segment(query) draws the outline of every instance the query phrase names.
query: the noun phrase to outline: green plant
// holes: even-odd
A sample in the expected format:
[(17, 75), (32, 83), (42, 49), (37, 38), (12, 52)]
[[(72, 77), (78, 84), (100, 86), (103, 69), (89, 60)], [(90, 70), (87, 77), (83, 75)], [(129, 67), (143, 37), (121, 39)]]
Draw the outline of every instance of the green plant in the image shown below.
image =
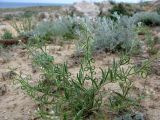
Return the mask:
[[(43, 119), (51, 120), (58, 119), (70, 120), (91, 119), (91, 116), (99, 113), (102, 109), (102, 105), (105, 105), (105, 96), (110, 94), (106, 91), (102, 91), (102, 88), (109, 83), (118, 82), (121, 89), (121, 91), (117, 92), (113, 91), (113, 94), (111, 94), (110, 101), (111, 110), (122, 111), (126, 111), (130, 108), (137, 105), (135, 101), (130, 99), (130, 92), (132, 89), (132, 82), (128, 79), (133, 75), (139, 74), (147, 76), (147, 63), (143, 65), (139, 68), (133, 65), (125, 69), (121, 66), (124, 65), (129, 64), (130, 58), (127, 54), (122, 55), (118, 61), (114, 60), (112, 66), (105, 70), (100, 68), (101, 73), (97, 73), (94, 64), (95, 61), (92, 57), (92, 47), (94, 43), (94, 35), (92, 34), (92, 30), (89, 24), (84, 20), (79, 22), (79, 28), (77, 31), (81, 41), (82, 37), (85, 40), (80, 44), (83, 51), (84, 57), (81, 62), (79, 70), (75, 77), (70, 73), (66, 62), (62, 64), (54, 64), (54, 59), (52, 56), (48, 55), (44, 48), (42, 47), (41, 43), (36, 46), (27, 46), (27, 47), (33, 58), (32, 60), (34, 65), (42, 72), (41, 76), (38, 82), (34, 85), (30, 84), (31, 76), (25, 77), (21, 74), (17, 76), (17, 80), (21, 83), (22, 89), (26, 91), (32, 98), (38, 102), (39, 106), (37, 112), (39, 116)], [(39, 37), (36, 39), (39, 40)], [(85, 84), (88, 83), (88, 85)]]
[(154, 54), (158, 53), (159, 50), (156, 48), (155, 47), (155, 46), (157, 42), (156, 41), (150, 32), (149, 32), (145, 35), (146, 45), (147, 45), (149, 54), (153, 55)]
[(160, 7), (156, 9), (157, 13), (160, 14)]
[(140, 40), (135, 40), (134, 42), (133, 40), (132, 46), (130, 50), (130, 54), (135, 55), (137, 55), (141, 53), (142, 51), (141, 46), (142, 44)]
[(124, 15), (131, 16), (132, 14), (132, 9), (130, 9), (132, 6), (128, 4), (120, 3), (116, 4), (114, 4), (112, 9), (111, 9), (108, 11), (112, 14), (117, 13), (119, 15)]
[(13, 36), (11, 32), (7, 30), (5, 30), (4, 34), (0, 37), (5, 40), (12, 39), (13, 39)]
[(151, 32), (149, 28), (148, 27), (141, 24), (138, 24), (138, 28), (137, 26), (136, 31), (137, 31), (139, 35), (144, 35), (145, 43), (148, 49), (149, 54), (155, 54), (159, 51), (157, 50), (159, 49), (155, 48), (155, 45), (159, 43), (159, 41), (160, 41), (158, 37), (154, 37)]
[(19, 22), (18, 20), (18, 22), (14, 20), (14, 21), (11, 22), (11, 25), (16, 31), (19, 35), (25, 35), (31, 32), (36, 25), (36, 24), (35, 20), (31, 17), (27, 18), (21, 18)]
[(94, 40), (93, 48), (96, 49), (100, 49), (108, 51), (126, 51), (130, 52), (131, 48), (133, 47), (136, 42), (138, 42), (137, 38), (137, 34), (135, 30), (136, 26), (134, 24), (134, 20), (130, 17), (124, 16), (120, 16), (116, 14), (115, 15), (116, 19), (118, 20), (114, 21), (110, 20), (112, 19), (98, 19), (95, 24), (92, 25), (96, 27), (93, 29), (93, 33), (95, 33)]
[(144, 62), (142, 66), (139, 68), (136, 67), (138, 66), (132, 65), (130, 66), (125, 69), (124, 67), (120, 67), (127, 64), (130, 64), (130, 57), (126, 54), (123, 55), (121, 55), (121, 57), (119, 61), (113, 61), (112, 68), (110, 69), (109, 67), (110, 74), (111, 76), (110, 80), (113, 81), (118, 82), (120, 89), (120, 91), (119, 92), (115, 91), (113, 91), (111, 97), (109, 99), (109, 105), (111, 109), (111, 110), (116, 111), (120, 113), (127, 112), (125, 111), (129, 111), (133, 108), (139, 106), (138, 102), (137, 104), (138, 98), (137, 100), (131, 96), (131, 93), (133, 85), (133, 81), (131, 80), (130, 79), (131, 76), (139, 74), (143, 77), (145, 78), (147, 75), (149, 71), (149, 64), (148, 62)]
[(4, 17), (5, 20), (12, 20), (13, 18), (13, 16), (9, 14), (6, 14)]
[(115, 118), (114, 120), (144, 120), (144, 116), (143, 113), (138, 113), (140, 112), (134, 114), (130, 114), (128, 113), (120, 117)]
[(28, 10), (27, 9), (21, 17), (24, 18), (30, 18), (35, 14), (37, 13), (34, 11)]
[[(28, 94), (37, 100), (41, 105), (39, 112), (41, 117), (45, 119), (52, 119), (51, 117), (52, 115), (48, 118), (49, 112), (45, 111), (44, 111), (47, 105), (51, 107), (48, 109), (54, 111), (55, 115), (61, 119), (79, 119), (88, 117), (95, 112), (99, 110), (102, 103), (102, 98), (100, 90), (106, 80), (105, 77), (105, 72), (103, 71), (103, 75), (99, 82), (95, 76), (96, 72), (95, 71), (93, 64), (92, 66), (93, 60), (91, 56), (91, 49), (90, 45), (92, 40), (91, 33), (86, 27), (83, 32), (86, 36), (86, 44), (84, 44), (85, 56), (83, 60), (82, 61), (81, 66), (76, 78), (72, 77), (68, 70), (67, 63), (56, 65), (53, 64), (53, 57), (49, 56), (42, 48), (42, 53), (32, 52), (31, 52), (33, 56), (33, 63), (38, 66), (41, 70), (43, 74), (43, 80), (39, 81), (38, 85), (34, 86), (31, 86), (28, 82), (28, 78), (24, 78), (20, 75), (18, 79), (22, 86), (22, 88), (26, 90)], [(84, 86), (87, 81), (91, 82), (90, 86)], [(42, 96), (38, 96), (37, 92), (41, 92)]]
[(141, 24), (143, 23), (138, 23), (138, 26), (136, 28), (137, 33), (140, 35), (144, 35), (150, 32), (149, 29), (150, 28), (144, 25)]
[(109, 0), (109, 2), (111, 5), (115, 5), (117, 3), (113, 0)]
[(39, 36), (43, 39), (43, 38), (48, 41), (53, 39), (51, 38), (54, 37), (62, 37), (62, 39), (74, 39), (76, 37), (74, 33), (75, 28), (76, 26), (75, 19), (71, 17), (61, 17), (63, 18), (54, 21), (44, 22), (42, 22), (36, 26), (36, 27), (33, 31), (33, 33)]
[(149, 28), (141, 24), (139, 24), (137, 28), (137, 30), (138, 34), (143, 35), (144, 35), (145, 43), (148, 49), (149, 54), (156, 54), (158, 51), (159, 50), (155, 48), (155, 45), (159, 43), (160, 39), (159, 41), (159, 38), (153, 36)]
[(133, 14), (133, 19), (134, 19), (136, 24), (140, 22), (145, 23), (143, 24), (148, 25), (153, 26), (154, 24), (154, 26), (159, 25), (160, 25), (160, 15), (156, 12), (142, 12), (138, 13), (137, 12), (134, 16)]
[[(138, 38), (137, 33), (135, 30), (136, 26), (132, 17), (122, 16), (115, 14), (114, 15), (117, 20), (115, 21), (108, 19), (102, 18), (98, 18), (94, 21), (87, 18), (81, 18), (77, 19), (74, 17), (65, 17), (59, 20), (57, 20), (53, 22), (43, 22), (39, 24), (36, 27), (32, 32), (33, 36), (38, 36), (42, 39), (47, 41), (51, 41), (55, 38), (59, 37), (62, 39), (77, 39), (77, 35), (75, 33), (78, 29), (82, 29), (78, 22), (84, 22), (86, 23), (93, 34), (93, 42), (92, 47), (95, 51), (100, 49), (103, 50), (116, 52), (114, 51), (126, 51), (130, 52), (130, 50), (139, 50), (139, 41), (136, 39)], [(80, 44), (83, 44), (83, 37), (82, 35), (81, 40), (77, 45)], [(77, 47), (80, 49), (82, 48), (78, 47), (82, 45), (80, 45)]]

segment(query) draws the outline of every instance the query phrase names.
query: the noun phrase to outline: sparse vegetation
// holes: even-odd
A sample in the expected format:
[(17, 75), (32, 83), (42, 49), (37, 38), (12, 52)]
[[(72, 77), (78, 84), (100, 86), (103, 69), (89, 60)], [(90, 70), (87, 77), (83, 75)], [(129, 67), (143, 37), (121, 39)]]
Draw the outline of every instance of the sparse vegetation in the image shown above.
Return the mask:
[(19, 35), (25, 35), (32, 31), (33, 29), (36, 25), (36, 24), (35, 20), (31, 17), (27, 18), (22, 18), (20, 19), (22, 20), (18, 21), (15, 20), (11, 22), (12, 27), (14, 28)]
[[(114, 6), (107, 14), (112, 16), (110, 17), (102, 16), (86, 17), (74, 16), (74, 12), (72, 9), (73, 16), (67, 16), (66, 13), (69, 13), (69, 9), (57, 12), (53, 13), (53, 9), (50, 7), (45, 11), (44, 20), (40, 19), (36, 20), (35, 13), (44, 12), (41, 7), (35, 8), (36, 10), (24, 8), (20, 15), (14, 14), (13, 18), (5, 19), (8, 21), (2, 21), (2, 29), (6, 22), (11, 22), (11, 27), (15, 28), (9, 31), (8, 28), (4, 31), (0, 31), (2, 33), (0, 43), (0, 65), (2, 70), (0, 70), (0, 93), (1, 91), (1, 82), (7, 83), (6, 87), (10, 87), (6, 92), (14, 92), (14, 100), (25, 101), (19, 109), (23, 113), (21, 118), (42, 120), (143, 120), (150, 117), (149, 112), (153, 110), (159, 110), (159, 72), (160, 38), (159, 34), (160, 16), (158, 12), (140, 12), (134, 14), (135, 8), (131, 8), (136, 6), (139, 10), (140, 4), (126, 4), (122, 3), (118, 4), (112, 1), (109, 2)], [(16, 89), (11, 87), (8, 83), (8, 79), (14, 79)], [(4, 110), (10, 110), (10, 105), (0, 105), (3, 108), (0, 113)], [(22, 90), (30, 96), (35, 103), (32, 104), (31, 100), (22, 93)], [(103, 3), (96, 3), (96, 8), (100, 6), (105, 6), (105, 2)], [(148, 6), (148, 4), (141, 6), (140, 10), (145, 10)], [(36, 116), (23, 116), (27, 110), (27, 114), (32, 115), (36, 112)], [(0, 97), (5, 98), (11, 94), (1, 94)], [(11, 100), (9, 99), (1, 100), (8, 104)], [(0, 119), (6, 119), (5, 114), (2, 118), (0, 114)], [(58, 7), (55, 7), (55, 10), (62, 10)], [(17, 104), (14, 104), (16, 113), (18, 113), (16, 110)], [(22, 110), (26, 106), (30, 106), (29, 108)], [(11, 72), (6, 72), (8, 69), (8, 65)], [(63, 16), (58, 14), (62, 11)], [(19, 117), (12, 119), (22, 119), (17, 115)], [(151, 103), (156, 101), (156, 103), (152, 105)], [(104, 12), (107, 10), (100, 9)], [(98, 11), (97, 9), (96, 14), (97, 16)], [(15, 46), (10, 46), (15, 44)]]
[(48, 41), (52, 41), (56, 38), (58, 37), (59, 38), (67, 40), (71, 40), (76, 38), (76, 36), (74, 32), (76, 25), (75, 20), (74, 22), (74, 18), (68, 17), (61, 17), (63, 18), (54, 21), (42, 22), (37, 25), (33, 31), (32, 30), (33, 35), (39, 36), (40, 38), (45, 40)]
[(12, 20), (13, 18), (13, 16), (11, 15), (5, 15), (4, 18), (4, 20)]
[(6, 29), (1, 37), (3, 40), (8, 40), (13, 38), (13, 36), (11, 32), (7, 30)]
[(26, 10), (22, 16), (20, 17), (25, 18), (30, 18), (37, 13), (35, 12), (30, 10)]
[(150, 34), (152, 33), (147, 33), (145, 36), (145, 38), (148, 49), (149, 54), (153, 55), (158, 53), (159, 49), (155, 48), (155, 46), (159, 41), (158, 39), (158, 41), (154, 39), (154, 37)]
[(115, 5), (117, 3), (113, 0), (109, 0), (109, 2), (111, 5)]
[(156, 11), (159, 15), (160, 14), (160, 7), (156, 9)]
[[(105, 107), (105, 101), (108, 101), (107, 99), (104, 100), (105, 96), (110, 94), (111, 91), (102, 91), (102, 88), (109, 83), (118, 83), (121, 90), (117, 92), (112, 90), (113, 94), (108, 98), (110, 102), (109, 102), (111, 110), (115, 112), (123, 112), (130, 111), (132, 114), (131, 108), (134, 109), (134, 107), (139, 105), (136, 99), (132, 100), (130, 95), (131, 93), (133, 83), (130, 79), (129, 80), (130, 76), (139, 74), (143, 77), (147, 75), (147, 68), (148, 64), (144, 64), (139, 68), (133, 65), (125, 69), (120, 66), (124, 65), (129, 64), (130, 57), (125, 54), (117, 61), (113, 60), (112, 66), (105, 70), (101, 68), (101, 73), (99, 77), (97, 77), (97, 73), (94, 64), (94, 60), (92, 57), (92, 46), (94, 37), (90, 28), (86, 22), (82, 21), (80, 23), (81, 28), (78, 33), (81, 39), (82, 36), (85, 41), (81, 45), (84, 53), (84, 57), (81, 61), (79, 71), (76, 75), (76, 77), (73, 77), (72, 73), (69, 72), (68, 63), (54, 65), (54, 58), (46, 53), (44, 49), (40, 45), (41, 52), (33, 48), (28, 48), (30, 52), (33, 57), (33, 64), (37, 66), (41, 71), (43, 76), (36, 85), (32, 85), (28, 82), (32, 79), (29, 77), (24, 77), (21, 75), (18, 76), (17, 79), (21, 84), (23, 89), (32, 97), (38, 102), (39, 106), (38, 112), (40, 117), (44, 119), (77, 119), (75, 120), (84, 119), (94, 119), (95, 114), (102, 114), (102, 112)], [(87, 82), (89, 85), (85, 86)], [(103, 104), (103, 109), (102, 108)]]
[(115, 13), (115, 17), (117, 18), (117, 21), (114, 21), (110, 19), (100, 18), (95, 21), (95, 22), (90, 21), (86, 22), (90, 25), (88, 25), (92, 31), (92, 33), (94, 33), (93, 37), (94, 37), (93, 43), (93, 47), (91, 47), (95, 50), (102, 50), (115, 52), (116, 51), (122, 51), (131, 52), (138, 43), (137, 36), (137, 34), (135, 30), (136, 26), (135, 27), (134, 22), (132, 18), (125, 16), (120, 16), (116, 14)]
[(117, 13), (119, 15), (124, 15), (131, 16), (133, 13), (132, 6), (128, 4), (122, 3), (116, 3), (118, 4), (113, 4), (113, 8), (108, 11), (112, 14)]
[(158, 53), (159, 49), (158, 49), (155, 47), (157, 43), (158, 45), (160, 42), (159, 38), (153, 36), (151, 30), (146, 26), (139, 24), (138, 28), (137, 26), (137, 31), (139, 35), (144, 35), (145, 43), (147, 45), (148, 51), (150, 55), (153, 55)]
[(133, 17), (134, 20), (135, 18), (135, 23), (141, 22), (145, 24), (146, 25), (153, 26), (160, 25), (160, 15), (156, 12), (139, 12), (141, 13), (136, 13)]

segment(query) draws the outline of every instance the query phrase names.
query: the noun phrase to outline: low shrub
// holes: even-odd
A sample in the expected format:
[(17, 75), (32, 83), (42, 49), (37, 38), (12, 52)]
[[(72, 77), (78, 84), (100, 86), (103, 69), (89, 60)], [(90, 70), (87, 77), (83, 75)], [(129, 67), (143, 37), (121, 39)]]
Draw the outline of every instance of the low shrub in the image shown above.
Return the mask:
[(4, 16), (4, 20), (12, 20), (13, 19), (13, 15), (8, 14)]
[[(93, 19), (85, 18), (67, 17), (63, 17), (60, 19), (54, 21), (42, 22), (41, 22), (35, 26), (28, 18), (28, 23), (23, 22), (20, 25), (16, 24), (13, 25), (19, 34), (28, 35), (30, 36), (30, 40), (33, 41), (35, 36), (40, 38), (41, 40), (46, 41), (50, 41), (56, 39), (54, 38), (59, 38), (62, 40), (66, 40), (77, 39), (78, 28), (79, 29), (83, 29), (81, 25), (80, 24), (81, 22), (85, 22), (88, 27), (93, 34), (93, 41), (92, 48), (93, 52), (97, 50), (102, 50), (114, 52), (119, 51), (133, 52), (137, 54), (140, 49), (140, 42), (138, 41), (138, 37), (137, 35), (135, 22), (133, 18), (131, 17), (114, 14), (114, 16), (117, 20), (115, 21), (108, 18), (109, 19), (103, 18), (98, 18), (94, 20)], [(80, 42), (78, 42), (77, 47), (80, 51), (81, 49), (78, 44), (83, 44), (84, 40), (82, 35)]]
[[(59, 38), (63, 40), (65, 39), (69, 40), (73, 39), (77, 39), (77, 35), (78, 29), (83, 29), (81, 25), (78, 23), (83, 22), (85, 22), (93, 34), (93, 43), (92, 48), (94, 51), (98, 50), (113, 51), (111, 52), (120, 51), (125, 51), (130, 52), (134, 49), (135, 50), (139, 50), (138, 46), (139, 42), (137, 39), (137, 32), (135, 31), (136, 27), (134, 20), (132, 17), (118, 15), (114, 13), (114, 17), (118, 20), (114, 21), (110, 19), (102, 18), (98, 18), (94, 20), (93, 19), (85, 18), (67, 17), (63, 17), (60, 19), (54, 21), (42, 22), (40, 22), (34, 29), (34, 24), (29, 21), (25, 23), (22, 22), (22, 25), (14, 24), (14, 28), (21, 34), (29, 34), (33, 40), (34, 36), (39, 37), (45, 41), (49, 41), (53, 40), (58, 37)], [(79, 44), (83, 43), (83, 36), (80, 38), (82, 39), (78, 44)], [(80, 51), (81, 48), (77, 45)]]
[(133, 16), (133, 20), (134, 19), (136, 24), (140, 22), (141, 22), (146, 25), (153, 26), (160, 25), (160, 15), (156, 12), (139, 12), (141, 13), (137, 13)]
[(119, 4), (114, 4), (112, 8), (111, 10), (110, 8), (109, 12), (112, 14), (117, 13), (119, 15), (124, 15), (131, 16), (133, 14), (133, 10), (131, 8), (133, 7), (131, 5), (122, 3), (117, 3)]
[(32, 31), (36, 25), (36, 23), (34, 19), (35, 18), (30, 17), (28, 18), (20, 18), (20, 20), (18, 21), (14, 20), (11, 22), (11, 26), (15, 29), (19, 36), (20, 35), (21, 36), (26, 35)]
[[(136, 28), (137, 26), (135, 24), (134, 19), (132, 19), (132, 17), (117, 15), (118, 14), (114, 14), (114, 15), (117, 20), (115, 21), (111, 19), (101, 18), (94, 19), (94, 20), (86, 18), (82, 18), (78, 20), (78, 23), (83, 22), (85, 22), (87, 26), (92, 32), (93, 35), (92, 51), (95, 52), (98, 50), (102, 50), (107, 52), (111, 52), (124, 51), (130, 53), (138, 53), (140, 50), (140, 42), (138, 39), (138, 33), (136, 32)], [(82, 38), (81, 36), (80, 39), (77, 44), (77, 48), (78, 52), (82, 52), (83, 51), (80, 46), (85, 42), (85, 40), (82, 34)], [(77, 26), (80, 27), (82, 30), (81, 26)]]
[(160, 7), (156, 9), (156, 11), (160, 16)]
[(111, 5), (115, 5), (117, 3), (113, 0), (109, 0), (109, 2)]
[(30, 10), (24, 12), (24, 14), (20, 17), (25, 18), (30, 18), (35, 14), (37, 13), (33, 11), (28, 11)]
[(144, 40), (146, 41), (144, 41), (146, 46), (147, 46), (149, 54), (152, 55), (158, 53), (159, 50), (155, 47), (157, 43), (158, 45), (160, 43), (160, 39), (157, 37), (153, 36), (151, 31), (150, 28), (141, 24), (138, 24), (138, 25), (137, 29), (136, 29), (139, 35), (144, 35)]
[(5, 30), (4, 34), (0, 37), (5, 40), (12, 39), (13, 39), (13, 36), (11, 32), (7, 30)]
[(123, 51), (130, 52), (134, 47), (135, 43), (137, 43), (138, 45), (137, 34), (135, 30), (136, 26), (134, 23), (133, 19), (130, 17), (124, 16), (120, 16), (116, 14), (115, 15), (115, 16), (117, 20), (116, 21), (110, 20), (112, 19), (99, 18), (91, 24), (90, 25), (91, 21), (89, 22), (88, 22), (90, 29), (92, 29), (93, 36), (94, 38), (93, 45), (93, 49), (96, 50), (102, 50), (115, 52), (116, 51)]
[(73, 39), (75, 38), (74, 31), (75, 24), (74, 23), (74, 19), (70, 17), (64, 17), (55, 21), (42, 22), (38, 24), (36, 28), (33, 31), (33, 33), (41, 37), (41, 38), (45, 38), (46, 40), (50, 40), (52, 36), (53, 37), (62, 37), (66, 39)]
[(150, 28), (147, 26), (141, 24), (143, 23), (138, 23), (137, 28), (136, 26), (136, 30), (139, 36), (140, 35), (144, 35), (150, 32)]
[(159, 49), (156, 48), (155, 45), (160, 42), (160, 41), (158, 38), (157, 40), (155, 39), (154, 38), (151, 33), (152, 32), (149, 32), (145, 34), (145, 41), (148, 48), (148, 51), (150, 55), (153, 55), (158, 53)]
[[(50, 120), (59, 119), (69, 120), (94, 119), (93, 115), (95, 116), (100, 113), (100, 111), (107, 108), (108, 107), (103, 106), (103, 109), (102, 109), (102, 105), (105, 105), (105, 97), (110, 93), (106, 91), (102, 91), (102, 88), (109, 83), (113, 83), (118, 82), (121, 89), (121, 91), (119, 92), (112, 91), (113, 94), (111, 95), (112, 99), (109, 96), (111, 110), (116, 110), (116, 112), (121, 112), (131, 110), (137, 105), (135, 101), (130, 99), (131, 90), (133, 83), (129, 78), (133, 75), (139, 74), (145, 76), (147, 75), (147, 64), (142, 65), (139, 69), (134, 65), (126, 69), (120, 66), (124, 65), (129, 64), (130, 58), (129, 56), (124, 54), (118, 61), (113, 60), (113, 64), (106, 70), (102, 69), (100, 74), (96, 72), (96, 69), (94, 65), (94, 59), (92, 58), (92, 54), (93, 34), (91, 30), (85, 22), (81, 20), (80, 24), (81, 28), (77, 31), (79, 36), (86, 40), (81, 45), (84, 52), (84, 57), (81, 61), (79, 70), (75, 77), (69, 72), (68, 63), (58, 64), (54, 64), (54, 58), (46, 53), (43, 48), (37, 49), (32, 48), (28, 48), (30, 52), (33, 57), (33, 64), (39, 68), (42, 73), (40, 79), (38, 83), (34, 85), (29, 83), (32, 77), (25, 77), (22, 75), (17, 76), (17, 80), (21, 83), (23, 89), (32, 97), (38, 102), (39, 106), (37, 111), (40, 117), (45, 120), (46, 119)], [(88, 83), (88, 85), (85, 84)]]

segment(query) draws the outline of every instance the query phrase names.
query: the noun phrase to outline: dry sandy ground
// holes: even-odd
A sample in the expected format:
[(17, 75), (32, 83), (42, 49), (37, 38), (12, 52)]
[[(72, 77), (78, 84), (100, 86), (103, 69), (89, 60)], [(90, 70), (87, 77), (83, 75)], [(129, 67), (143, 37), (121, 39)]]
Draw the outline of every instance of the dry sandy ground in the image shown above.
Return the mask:
[[(31, 98), (26, 95), (23, 90), (21, 90), (20, 86), (17, 82), (15, 85), (12, 79), (13, 73), (7, 68), (14, 68), (17, 73), (22, 72), (26, 74), (29, 74), (33, 76), (33, 83), (38, 77), (38, 73), (33, 72), (33, 68), (32, 66), (30, 57), (28, 57), (27, 51), (20, 46), (16, 46), (18, 47), (13, 47), (11, 48), (7, 51), (1, 51), (0, 60), (0, 87), (1, 92), (0, 99), (0, 120), (34, 120), (35, 117), (36, 105), (31, 99)], [(136, 93), (140, 93), (142, 92), (144, 87), (144, 83), (146, 83), (146, 96), (144, 100), (142, 100), (142, 109), (145, 114), (147, 118), (147, 120), (160, 120), (160, 76), (157, 76), (153, 74), (147, 78), (147, 81), (137, 78), (134, 80)], [(63, 46), (63, 47), (52, 44), (48, 46), (48, 50), (50, 54), (54, 56), (55, 60), (56, 60), (55, 63), (61, 63), (65, 61), (68, 61), (70, 69), (71, 72), (75, 74), (78, 70), (78, 65), (75, 64), (78, 63), (78, 59), (71, 59), (71, 57), (75, 51), (75, 46), (72, 44), (68, 44)], [(104, 67), (108, 65), (112, 60), (114, 58), (116, 58), (116, 56), (111, 54), (101, 53), (95, 57), (96, 61), (95, 65), (97, 66), (95, 67)], [(7, 54), (7, 56), (4, 55)]]

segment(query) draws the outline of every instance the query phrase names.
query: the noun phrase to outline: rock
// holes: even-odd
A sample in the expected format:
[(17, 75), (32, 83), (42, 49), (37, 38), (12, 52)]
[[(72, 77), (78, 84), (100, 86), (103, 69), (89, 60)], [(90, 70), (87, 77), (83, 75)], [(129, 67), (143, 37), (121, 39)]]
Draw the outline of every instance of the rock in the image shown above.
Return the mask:
[(90, 3), (88, 2), (83, 1), (78, 3), (73, 4), (72, 9), (72, 10), (76, 15), (81, 16), (95, 17), (99, 15), (100, 11), (98, 6), (93, 3)]
[(7, 89), (5, 84), (0, 84), (0, 96), (2, 96), (6, 93)]

